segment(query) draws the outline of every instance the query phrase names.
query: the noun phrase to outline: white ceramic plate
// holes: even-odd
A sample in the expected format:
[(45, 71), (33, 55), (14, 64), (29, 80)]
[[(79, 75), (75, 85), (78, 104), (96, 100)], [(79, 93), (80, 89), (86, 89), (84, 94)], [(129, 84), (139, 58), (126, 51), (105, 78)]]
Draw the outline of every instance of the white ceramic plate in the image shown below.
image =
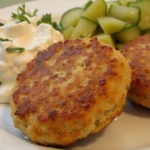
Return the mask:
[[(88, 138), (78, 141), (74, 144), (64, 149), (90, 150), (150, 150), (150, 110), (144, 109), (138, 106), (136, 106), (127, 101), (127, 104), (121, 116), (116, 119), (111, 125), (101, 132), (95, 135), (90, 135)], [(5, 105), (1, 104), (0, 107), (0, 150), (54, 150), (57, 148), (48, 147), (37, 145), (29, 141), (25, 136), (21, 134), (21, 132), (13, 127), (12, 118), (11, 120), (9, 105)], [(38, 8), (39, 10), (39, 15), (48, 12), (53, 14), (53, 16), (59, 16), (66, 10), (72, 7), (81, 6), (88, 0), (42, 0), (38, 1), (27, 3), (27, 7), (31, 10)], [(10, 16), (12, 12), (16, 12), (17, 5), (0, 10), (0, 15), (6, 16)]]

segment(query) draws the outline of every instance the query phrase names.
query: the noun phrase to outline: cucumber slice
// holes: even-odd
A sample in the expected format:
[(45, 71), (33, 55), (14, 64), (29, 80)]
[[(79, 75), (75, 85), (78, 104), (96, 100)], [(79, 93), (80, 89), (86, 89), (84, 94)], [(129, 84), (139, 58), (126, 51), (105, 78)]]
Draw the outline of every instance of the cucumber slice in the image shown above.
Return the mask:
[(121, 31), (128, 23), (122, 21), (111, 17), (100, 17), (102, 18), (98, 18), (98, 22), (100, 25), (100, 26), (104, 32), (105, 33), (110, 34)]
[(131, 7), (139, 7), (141, 10), (141, 19), (138, 25), (139, 25), (139, 27), (143, 30), (149, 29), (150, 27), (150, 0), (139, 0), (137, 1), (128, 3), (128, 6)]
[(145, 30), (141, 33), (144, 34), (150, 34), (150, 29), (146, 29), (148, 30)]
[(134, 24), (137, 24), (140, 20), (140, 9), (138, 8), (134, 8), (125, 6), (117, 5), (111, 5), (111, 6), (108, 12), (108, 16), (110, 16), (120, 20)]
[(69, 26), (62, 31), (62, 35), (63, 35), (65, 40), (69, 39), (74, 29), (74, 27), (70, 26)]
[(91, 36), (95, 33), (97, 26), (97, 24), (84, 17), (81, 17), (71, 36), (71, 40), (72, 39), (80, 37), (93, 37)]
[(120, 43), (116, 43), (116, 49), (119, 50), (123, 47), (124, 44)]
[(130, 41), (135, 39), (135, 38), (140, 36), (141, 35), (141, 31), (139, 27), (137, 26), (131, 26), (129, 27), (124, 29), (118, 33), (117, 32), (114, 36), (116, 40), (117, 41), (121, 43), (126, 43)]
[(133, 2), (137, 0), (118, 0), (118, 2), (122, 5), (127, 6), (128, 2)]
[(110, 45), (115, 48), (115, 46), (113, 38), (112, 39), (111, 35), (102, 33), (97, 35), (94, 37), (98, 37), (97, 38), (105, 43)]
[(106, 1), (107, 9), (108, 11), (110, 7), (112, 5), (119, 5), (121, 4), (117, 1), (108, 1), (107, 3)]
[(85, 10), (94, 2), (90, 0), (89, 0), (84, 6), (84, 10)]
[(97, 18), (100, 17), (105, 16), (107, 11), (107, 7), (105, 1), (103, 0), (97, 0), (91, 4), (83, 13), (82, 16), (86, 17), (87, 18), (92, 21), (97, 21)]
[(81, 16), (81, 15), (84, 11), (84, 9), (82, 8), (73, 8), (69, 10), (64, 13), (61, 18), (60, 23), (60, 24), (63, 29), (67, 28), (66, 27), (71, 25), (71, 26), (75, 27), (79, 20)]

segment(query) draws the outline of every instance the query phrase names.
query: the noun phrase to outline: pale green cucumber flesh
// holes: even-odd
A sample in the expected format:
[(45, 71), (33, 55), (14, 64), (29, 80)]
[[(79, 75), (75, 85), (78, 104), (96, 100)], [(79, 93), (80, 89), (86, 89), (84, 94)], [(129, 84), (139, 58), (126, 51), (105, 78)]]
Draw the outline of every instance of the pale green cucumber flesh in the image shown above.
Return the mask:
[(133, 2), (137, 0), (118, 0), (118, 1), (121, 5), (128, 6), (126, 5), (130, 2)]
[(70, 26), (66, 27), (62, 32), (62, 34), (65, 40), (69, 39), (71, 35), (74, 30), (74, 27)]
[(140, 21), (138, 25), (142, 30), (146, 30), (150, 28), (150, 0), (139, 0), (137, 1), (128, 3), (128, 6), (131, 7), (139, 7), (141, 11), (141, 17)]
[(108, 11), (110, 7), (112, 5), (119, 5), (121, 4), (117, 1), (108, 1), (107, 3), (106, 1), (107, 9)]
[(102, 27), (103, 32), (109, 34), (115, 33), (121, 31), (127, 24), (127, 23), (117, 19), (110, 17), (100, 17), (102, 18), (98, 18), (98, 24), (99, 22), (101, 29)]
[(140, 9), (138, 8), (134, 8), (125, 6), (117, 5), (111, 5), (110, 9), (109, 7), (108, 16), (110, 16), (120, 20), (134, 24), (137, 24), (140, 20), (140, 14), (141, 16)]
[(71, 26), (75, 27), (78, 22), (80, 18), (82, 13), (83, 13), (84, 9), (82, 8), (75, 8), (71, 9), (65, 12), (61, 18), (60, 23), (60, 24), (63, 29), (66, 28), (66, 27), (71, 25)]
[(112, 39), (111, 35), (102, 33), (99, 34), (94, 37), (97, 37), (100, 41), (104, 41), (103, 42), (112, 46), (115, 48), (115, 46), (113, 38)]
[(72, 39), (80, 37), (92, 37), (96, 30), (97, 26), (98, 25), (88, 19), (84, 17), (81, 17), (71, 36), (71, 40)]
[(106, 2), (103, 0), (97, 0), (91, 4), (83, 13), (82, 16), (86, 17), (87, 18), (92, 21), (97, 21), (97, 18), (100, 17), (105, 16), (107, 11), (107, 9)]
[(118, 33), (117, 32), (114, 36), (117, 42), (118, 41), (120, 43), (126, 43), (130, 41), (135, 39), (137, 37), (141, 36), (141, 31), (139, 27), (137, 26), (131, 26), (127, 28), (126, 28)]

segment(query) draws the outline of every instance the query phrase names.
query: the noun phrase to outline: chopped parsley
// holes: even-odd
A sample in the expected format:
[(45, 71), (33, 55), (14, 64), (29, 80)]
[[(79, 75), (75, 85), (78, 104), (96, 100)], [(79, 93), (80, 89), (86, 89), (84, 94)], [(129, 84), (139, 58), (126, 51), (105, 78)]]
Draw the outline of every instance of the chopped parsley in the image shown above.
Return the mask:
[(6, 48), (6, 51), (10, 53), (15, 52), (19, 52), (20, 53), (24, 51), (25, 49), (26, 48), (18, 47), (8, 47), (10, 48)]
[[(29, 10), (27, 12), (26, 7), (24, 3), (23, 5), (19, 6), (17, 10), (17, 13), (12, 13), (12, 16), (10, 16), (14, 19), (18, 20), (17, 24), (18, 23), (25, 21), (26, 21), (30, 24), (31, 23), (29, 19), (30, 18), (36, 16), (37, 16), (38, 9), (35, 9), (32, 14)], [(57, 30), (61, 30), (60, 26), (54, 21), (52, 21), (52, 19), (51, 14), (47, 14), (43, 15), (41, 19), (37, 22), (37, 25), (40, 25), (42, 23), (50, 24), (51, 25)]]
[(0, 41), (4, 42), (11, 41), (12, 43), (12, 41), (6, 38), (4, 39), (5, 38), (0, 38)]
[(12, 13), (12, 16), (10, 16), (14, 19), (17, 19), (19, 24), (19, 22), (27, 21), (29, 24), (30, 22), (28, 18), (29, 17), (33, 17), (37, 15), (38, 10), (36, 8), (32, 14), (29, 10), (27, 12), (26, 7), (24, 3), (23, 5), (18, 7), (17, 12), (18, 13)]
[(4, 24), (0, 22), (0, 26), (3, 26)]
[(56, 30), (60, 30), (60, 26), (54, 21), (52, 21), (52, 19), (51, 14), (47, 14), (43, 15), (41, 19), (37, 22), (37, 25), (41, 25), (39, 24), (44, 23), (52, 25)]

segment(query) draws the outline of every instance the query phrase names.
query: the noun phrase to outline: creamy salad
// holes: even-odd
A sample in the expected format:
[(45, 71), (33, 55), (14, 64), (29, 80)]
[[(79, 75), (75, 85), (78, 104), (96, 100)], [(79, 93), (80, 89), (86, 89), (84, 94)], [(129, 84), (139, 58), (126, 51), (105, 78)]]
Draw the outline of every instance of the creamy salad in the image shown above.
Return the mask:
[(18, 22), (18, 19), (8, 18), (0, 18), (0, 25), (1, 23), (0, 30), (0, 103), (7, 103), (10, 101), (12, 89), (15, 83), (16, 78), (19, 73), (25, 68), (26, 64), (34, 58), (38, 52), (45, 49), (52, 44), (56, 42), (64, 40), (63, 39), (63, 37), (60, 32), (54, 29), (52, 25), (42, 22), (38, 25), (37, 23), (39, 19), (36, 15), (32, 17), (28, 17), (28, 21), (24, 21)]

